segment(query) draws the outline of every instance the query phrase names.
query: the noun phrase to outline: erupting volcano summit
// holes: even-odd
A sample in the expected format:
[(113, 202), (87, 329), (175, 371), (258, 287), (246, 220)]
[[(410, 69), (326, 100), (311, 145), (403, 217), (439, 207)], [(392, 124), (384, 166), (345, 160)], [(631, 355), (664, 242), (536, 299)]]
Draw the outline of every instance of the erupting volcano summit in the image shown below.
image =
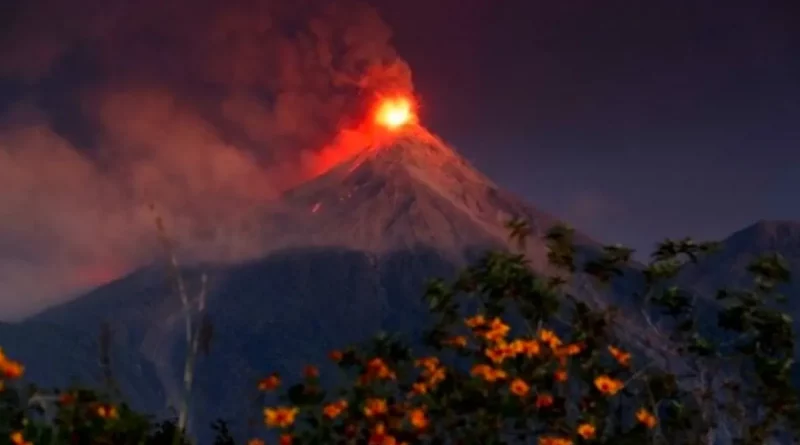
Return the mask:
[[(483, 247), (508, 245), (506, 224), (511, 217), (522, 217), (530, 221), (536, 233), (541, 233), (556, 222), (553, 218), (527, 205), (516, 197), (504, 191), (474, 168), (441, 140), (417, 123), (414, 103), (409, 99), (401, 97), (381, 100), (376, 107), (371, 123), (379, 128), (362, 140), (365, 145), (349, 148), (350, 155), (316, 178), (289, 191), (283, 197), (284, 213), (279, 218), (280, 246), (337, 246), (379, 253), (419, 247), (433, 248), (456, 257), (461, 256), (465, 247)], [(544, 258), (545, 249), (533, 242), (533, 259)]]

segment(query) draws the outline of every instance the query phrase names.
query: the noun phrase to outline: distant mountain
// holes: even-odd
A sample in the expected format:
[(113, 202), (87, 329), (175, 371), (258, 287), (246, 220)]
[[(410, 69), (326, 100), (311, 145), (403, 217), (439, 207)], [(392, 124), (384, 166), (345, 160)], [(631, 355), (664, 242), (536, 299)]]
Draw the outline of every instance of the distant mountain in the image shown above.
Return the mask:
[[(256, 381), (267, 371), (277, 371), (287, 376), (297, 375), (307, 362), (324, 362), (328, 350), (365, 340), (382, 329), (412, 334), (424, 325), (426, 310), (421, 300), (425, 282), (434, 277), (448, 278), (488, 248), (509, 248), (505, 221), (514, 216), (526, 218), (534, 229), (527, 251), (536, 269), (545, 270), (547, 250), (541, 236), (558, 221), (498, 187), (435, 137), (418, 128), (399, 136), (390, 144), (371, 147), (328, 172), (287, 193), (269, 210), (262, 230), (273, 233), (271, 249), (263, 258), (239, 264), (207, 265), (186, 270), (187, 281), (195, 284), (201, 270), (210, 274), (208, 311), (215, 330), (210, 355), (199, 360), (193, 410), (194, 428), (203, 428), (218, 416), (235, 421), (233, 427), (241, 434), (249, 428), (241, 419), (260, 414), (254, 407)], [(133, 273), (70, 302), (45, 311), (18, 325), (0, 325), (0, 344), (14, 343), (20, 358), (28, 360), (32, 376), (48, 384), (60, 383), (60, 375), (78, 374), (83, 380), (98, 381), (96, 338), (102, 323), (108, 320), (114, 329), (116, 369), (127, 393), (136, 392), (137, 403), (152, 412), (162, 412), (165, 406), (177, 403), (185, 353), (185, 342), (180, 302), (170, 293), (164, 268), (153, 266)], [(598, 290), (580, 276), (573, 285), (594, 305), (617, 304), (628, 310), (623, 330), (631, 342), (641, 344), (647, 333), (631, 295), (636, 283), (628, 279), (619, 280), (610, 289)], [(599, 244), (579, 232), (576, 237), (582, 256), (597, 252)], [(135, 372), (122, 371), (123, 366), (132, 366)], [(51, 362), (42, 357), (64, 358)]]
[[(733, 234), (721, 241), (719, 250), (701, 259), (698, 264), (686, 268), (679, 278), (678, 283), (683, 287), (691, 289), (704, 298), (701, 305), (707, 310), (711, 310), (705, 322), (716, 324), (715, 308), (720, 307), (715, 299), (716, 291), (722, 288), (748, 289), (753, 287), (753, 278), (747, 269), (752, 262), (764, 254), (777, 253), (783, 257), (792, 275), (790, 283), (781, 287), (780, 291), (790, 299), (782, 307), (793, 317), (795, 333), (800, 333), (800, 287), (800, 222), (790, 221), (760, 221)], [(796, 352), (800, 353), (800, 341)]]
[[(722, 241), (718, 251), (704, 258), (697, 266), (687, 269), (681, 278), (682, 284), (693, 287), (704, 294), (712, 296), (719, 287), (727, 285), (746, 286), (752, 284), (752, 278), (746, 268), (761, 255), (772, 252), (781, 254), (787, 262), (790, 270), (800, 276), (800, 223), (792, 221), (761, 221), (731, 235)], [(800, 295), (800, 277), (795, 276), (788, 290), (793, 295)], [(794, 306), (800, 311), (800, 305)]]

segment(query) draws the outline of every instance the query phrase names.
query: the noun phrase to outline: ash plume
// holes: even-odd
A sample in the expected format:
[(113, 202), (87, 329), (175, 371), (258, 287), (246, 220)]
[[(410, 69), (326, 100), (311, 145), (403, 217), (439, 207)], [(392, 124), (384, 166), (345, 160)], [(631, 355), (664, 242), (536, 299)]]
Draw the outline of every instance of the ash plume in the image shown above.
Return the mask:
[(331, 157), (324, 150), (341, 130), (357, 126), (367, 99), (384, 90), (412, 92), (411, 71), (391, 45), (391, 31), (371, 6), (355, 1), (326, 1), (178, 0), (108, 1), (12, 0), (0, 16), (0, 89), (21, 92), (13, 102), (0, 96), (0, 291), (0, 319), (10, 319), (46, 306), (72, 291), (109, 280), (156, 258), (155, 215), (161, 216), (189, 260), (238, 260), (262, 254), (269, 242), (260, 227), (263, 222), (262, 210), (277, 194), (317, 172), (319, 160)]

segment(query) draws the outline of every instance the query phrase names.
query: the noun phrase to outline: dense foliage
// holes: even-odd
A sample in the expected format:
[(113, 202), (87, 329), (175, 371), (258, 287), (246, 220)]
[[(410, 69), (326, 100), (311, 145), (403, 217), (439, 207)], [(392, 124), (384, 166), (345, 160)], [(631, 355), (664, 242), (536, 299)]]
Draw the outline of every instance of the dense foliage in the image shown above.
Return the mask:
[[(309, 365), (303, 372), (302, 381), (283, 390), (278, 374), (269, 374), (257, 385), (264, 397), (265, 436), (248, 440), (248, 445), (279, 444), (515, 444), (562, 445), (584, 443), (611, 444), (763, 444), (775, 439), (794, 444), (800, 437), (800, 407), (797, 388), (791, 380), (795, 346), (791, 320), (779, 307), (785, 299), (777, 291), (790, 277), (779, 255), (765, 256), (749, 268), (755, 280), (752, 289), (722, 289), (717, 296), (716, 327), (697, 322), (710, 314), (699, 309), (697, 297), (673, 284), (679, 271), (715, 247), (686, 240), (661, 242), (646, 268), (630, 267), (632, 251), (615, 245), (604, 248), (602, 254), (577, 265), (571, 230), (558, 225), (547, 234), (552, 275), (533, 273), (523, 252), (529, 231), (524, 221), (512, 221), (508, 226), (520, 252), (490, 252), (451, 283), (433, 281), (425, 296), (433, 320), (422, 341), (409, 346), (394, 336), (382, 335), (366, 345), (331, 352), (330, 357), (342, 371), (342, 386), (336, 389), (322, 387), (318, 368)], [(175, 422), (158, 423), (96, 393), (78, 389), (50, 395), (18, 388), (3, 390), (0, 408), (0, 444), (188, 444)], [(623, 308), (596, 308), (571, 291), (572, 274), (587, 274), (601, 286), (620, 276), (641, 273), (643, 288), (636, 296), (641, 312)], [(660, 341), (658, 349), (642, 348), (617, 317), (640, 317), (651, 338)], [(22, 376), (23, 366), (3, 356), (0, 369), (9, 382)], [(235, 444), (224, 423), (215, 425), (217, 445)]]

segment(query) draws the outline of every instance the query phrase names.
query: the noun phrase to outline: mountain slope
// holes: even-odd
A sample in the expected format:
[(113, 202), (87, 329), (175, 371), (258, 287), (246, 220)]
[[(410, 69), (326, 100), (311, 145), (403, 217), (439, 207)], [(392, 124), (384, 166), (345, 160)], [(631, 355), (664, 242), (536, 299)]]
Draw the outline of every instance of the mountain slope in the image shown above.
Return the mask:
[[(267, 256), (242, 264), (221, 264), (187, 270), (187, 281), (195, 284), (201, 269), (210, 273), (208, 312), (215, 329), (211, 355), (198, 362), (194, 411), (195, 428), (203, 427), (218, 416), (238, 421), (232, 426), (243, 435), (248, 425), (240, 420), (259, 412), (252, 407), (255, 383), (263, 372), (274, 371), (295, 376), (306, 363), (323, 361), (328, 350), (368, 338), (381, 329), (413, 334), (424, 325), (426, 311), (421, 300), (425, 282), (433, 277), (452, 278), (458, 269), (486, 249), (508, 247), (506, 221), (513, 216), (526, 218), (534, 229), (527, 251), (537, 269), (545, 269), (547, 250), (541, 236), (557, 221), (497, 187), (441, 142), (422, 129), (399, 135), (389, 144), (371, 147), (317, 178), (287, 193), (272, 209), (263, 229), (274, 232)], [(148, 365), (161, 390), (139, 395), (151, 411), (161, 410), (165, 404), (176, 404), (180, 390), (185, 344), (180, 302), (170, 291), (163, 269), (156, 267), (140, 270), (73, 301), (48, 310), (28, 320), (24, 325), (44, 324), (76, 329), (82, 339), (94, 337), (104, 321), (112, 321), (117, 349)], [(608, 290), (597, 291), (581, 278), (574, 284), (595, 304), (621, 303), (630, 306), (630, 283), (622, 282)], [(626, 331), (633, 338), (644, 329), (633, 316), (626, 318)], [(583, 253), (596, 250), (597, 244), (582, 234), (575, 235)], [(62, 371), (66, 373), (79, 363), (64, 363)]]
[[(284, 222), (277, 246), (342, 246), (377, 253), (411, 248), (421, 245), (435, 248), (453, 258), (459, 258), (465, 246), (497, 247), (507, 245), (508, 234), (505, 223), (513, 217), (523, 217), (531, 223), (534, 239), (531, 252), (538, 265), (543, 266), (544, 245), (537, 238), (556, 222), (555, 218), (537, 210), (502, 189), (476, 170), (442, 142), (422, 129), (416, 129), (394, 139), (390, 145), (371, 147), (322, 176), (287, 193), (281, 203), (287, 211), (275, 216)], [(580, 243), (594, 244), (588, 237), (578, 234)]]

